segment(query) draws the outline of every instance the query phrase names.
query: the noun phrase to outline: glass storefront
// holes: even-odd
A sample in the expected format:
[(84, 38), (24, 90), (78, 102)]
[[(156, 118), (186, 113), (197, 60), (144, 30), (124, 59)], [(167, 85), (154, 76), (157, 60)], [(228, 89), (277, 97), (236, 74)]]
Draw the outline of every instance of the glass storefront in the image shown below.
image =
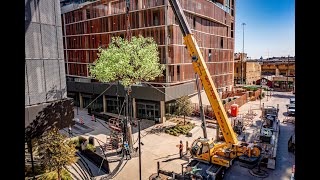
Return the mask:
[(150, 102), (136, 102), (137, 112), (137, 118), (144, 119), (155, 120), (156, 118), (160, 118), (160, 104), (157, 102), (152, 103)]
[[(107, 112), (114, 113), (114, 114), (118, 114), (118, 109), (119, 107), (119, 111), (120, 111), (124, 101), (124, 98), (118, 98), (118, 101), (117, 98), (113, 98), (107, 97)], [(123, 115), (124, 115), (125, 109), (125, 107), (123, 107), (121, 113)]]
[(103, 112), (103, 96), (101, 96), (95, 100), (91, 105), (92, 111), (99, 112)]

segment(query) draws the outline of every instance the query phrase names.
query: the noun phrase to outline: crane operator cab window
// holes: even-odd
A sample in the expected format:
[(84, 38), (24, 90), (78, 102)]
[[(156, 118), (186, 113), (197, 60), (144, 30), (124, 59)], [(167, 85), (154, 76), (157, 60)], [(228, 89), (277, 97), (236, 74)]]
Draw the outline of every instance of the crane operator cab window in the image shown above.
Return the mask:
[(209, 149), (208, 144), (202, 144), (199, 152), (199, 156), (201, 154), (208, 153), (209, 151)]

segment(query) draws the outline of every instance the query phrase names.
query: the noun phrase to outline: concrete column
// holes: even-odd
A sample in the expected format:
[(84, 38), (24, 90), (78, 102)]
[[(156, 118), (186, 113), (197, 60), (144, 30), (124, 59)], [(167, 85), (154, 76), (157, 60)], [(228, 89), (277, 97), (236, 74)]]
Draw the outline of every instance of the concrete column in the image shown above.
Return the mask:
[(136, 116), (136, 103), (135, 98), (132, 98), (133, 110), (133, 117), (135, 120)]
[(164, 123), (166, 121), (165, 114), (165, 102), (164, 101), (160, 101), (160, 123)]
[(290, 74), (290, 69), (288, 69), (287, 74), (288, 77)]
[(280, 72), (278, 68), (276, 68), (275, 71), (275, 75), (278, 76), (279, 76)]
[(103, 95), (103, 112), (106, 113), (107, 111), (107, 102), (106, 97), (107, 96)]
[(83, 109), (83, 99), (81, 93), (79, 93), (79, 100), (80, 104), (78, 105), (80, 105), (80, 109)]

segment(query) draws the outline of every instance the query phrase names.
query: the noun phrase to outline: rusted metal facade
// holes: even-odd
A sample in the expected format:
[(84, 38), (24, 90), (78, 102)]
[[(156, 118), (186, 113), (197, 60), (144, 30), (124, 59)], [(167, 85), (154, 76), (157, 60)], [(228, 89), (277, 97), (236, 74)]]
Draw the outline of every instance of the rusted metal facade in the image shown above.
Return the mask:
[[(126, 29), (125, 17), (126, 0), (100, 0), (102, 1), (87, 2), (80, 4), (72, 4), (62, 7), (62, 14), (64, 49), (66, 68), (66, 73), (69, 80), (73, 81), (77, 78), (84, 79), (90, 79), (89, 74), (88, 65), (96, 60), (99, 47), (107, 48), (113, 36), (125, 37)], [(183, 37), (173, 12), (167, 0), (130, 0), (130, 23), (132, 36), (136, 36), (141, 35), (145, 37), (153, 37), (158, 45), (159, 53), (160, 63), (165, 65), (164, 75), (151, 83), (157, 86), (164, 87), (164, 91), (167, 95), (163, 95), (166, 102), (184, 95), (188, 95), (196, 92), (196, 86), (191, 84), (195, 79), (195, 75), (188, 52), (183, 43)], [(193, 33), (194, 33), (216, 86), (223, 91), (227, 87), (231, 89), (233, 84), (234, 55), (235, 17), (235, 0), (217, 1), (214, 2), (206, 0), (180, 0)], [(181, 89), (179, 84), (189, 84), (187, 89)], [(179, 88), (180, 93), (175, 93), (175, 87)], [(71, 82), (67, 84), (78, 83), (76, 82)], [(149, 94), (146, 89), (144, 93)], [(93, 80), (89, 80), (85, 82), (90, 82)]]

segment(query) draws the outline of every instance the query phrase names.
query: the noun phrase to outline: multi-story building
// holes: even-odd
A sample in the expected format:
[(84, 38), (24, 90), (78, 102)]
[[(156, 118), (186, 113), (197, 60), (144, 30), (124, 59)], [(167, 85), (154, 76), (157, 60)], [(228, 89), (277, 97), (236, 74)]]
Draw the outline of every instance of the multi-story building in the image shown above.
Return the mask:
[(58, 0), (31, 0), (25, 3), (25, 130), (26, 140), (29, 140), (38, 136), (53, 126), (60, 128), (68, 127), (69, 125), (74, 124), (72, 120), (74, 116), (73, 109), (72, 99), (67, 98), (65, 67), (63, 49), (62, 30), (60, 5)]
[(295, 76), (295, 62), (293, 61), (289, 61), (283, 60), (281, 61), (269, 61), (271, 62), (266, 61), (262, 63), (261, 67), (262, 71), (262, 75), (265, 76), (275, 75), (277, 76), (281, 75), (286, 76)]
[[(98, 47), (106, 48), (110, 42), (111, 37), (116, 36), (125, 37), (126, 29), (126, 0), (101, 0), (76, 3), (63, 1), (66, 5), (62, 6), (63, 38), (67, 78), (68, 96), (74, 98), (77, 106), (81, 108), (87, 107), (92, 100), (102, 93), (104, 94), (99, 97), (92, 108), (100, 112), (107, 112), (116, 113), (119, 102), (123, 102), (124, 92), (123, 87), (112, 86), (106, 91), (110, 84), (100, 83), (89, 77), (88, 65), (92, 63), (97, 59)], [(174, 100), (184, 95), (190, 95), (196, 93), (195, 75), (188, 52), (183, 43), (183, 37), (168, 0), (130, 0), (130, 24), (132, 36), (153, 37), (158, 45), (160, 63), (165, 65), (164, 75), (149, 83), (158, 88), (156, 89), (146, 84), (132, 87), (133, 113), (135, 117), (151, 119), (160, 118), (161, 123), (165, 120), (165, 115)], [(218, 0), (214, 1), (204, 0), (180, 0), (188, 22), (197, 40), (215, 84), (220, 92), (233, 87), (233, 66), (235, 14), (235, 0)]]
[[(243, 83), (247, 85), (252, 85), (256, 84), (256, 81), (260, 79), (261, 79), (261, 66), (259, 62), (253, 60), (249, 60), (245, 57), (248, 55), (241, 53), (236, 53), (234, 57), (235, 57), (234, 66), (234, 82), (237, 84), (241, 84), (241, 76), (243, 79)], [(241, 69), (242, 67), (242, 72), (241, 73)], [(243, 59), (241, 59), (242, 57), (243, 55)]]

